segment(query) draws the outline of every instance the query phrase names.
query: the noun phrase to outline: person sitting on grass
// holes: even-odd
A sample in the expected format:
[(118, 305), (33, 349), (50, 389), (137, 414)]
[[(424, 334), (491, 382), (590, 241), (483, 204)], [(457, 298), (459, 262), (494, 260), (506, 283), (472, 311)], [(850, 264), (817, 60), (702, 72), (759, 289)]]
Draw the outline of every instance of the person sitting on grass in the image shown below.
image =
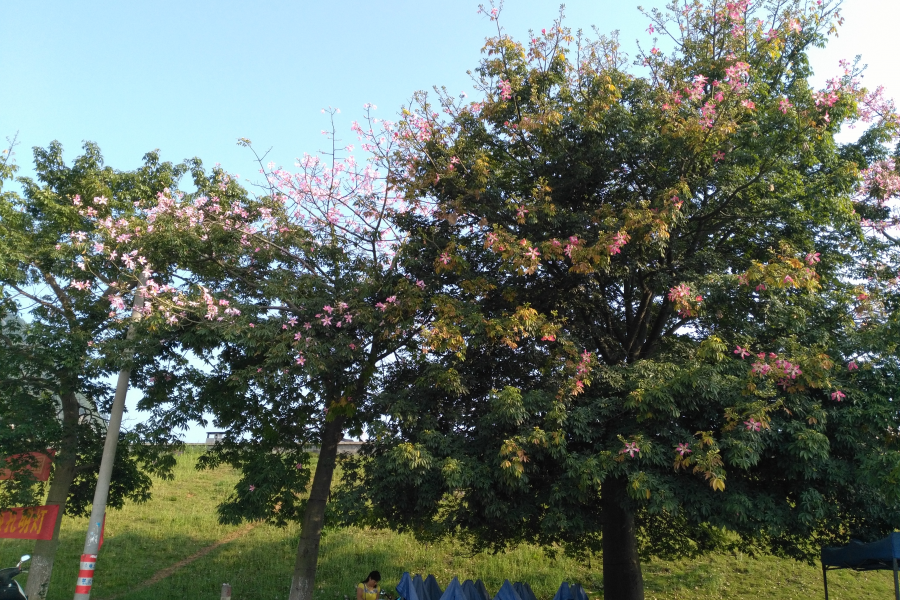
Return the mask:
[(380, 573), (377, 571), (372, 571), (361, 583), (357, 585), (356, 598), (358, 600), (379, 600), (380, 590), (381, 592), (379, 584), (381, 577)]

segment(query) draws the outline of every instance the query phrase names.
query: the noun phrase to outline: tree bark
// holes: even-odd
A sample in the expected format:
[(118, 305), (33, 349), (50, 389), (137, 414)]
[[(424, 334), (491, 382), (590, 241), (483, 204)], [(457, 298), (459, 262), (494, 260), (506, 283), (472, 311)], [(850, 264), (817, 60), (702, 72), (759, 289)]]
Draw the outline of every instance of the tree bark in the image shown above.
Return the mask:
[(319, 456), (308, 501), (305, 509), (290, 592), (289, 600), (311, 600), (313, 595), (320, 541), (324, 522), (325, 512), (336, 464), (338, 444), (343, 436), (343, 424), (345, 419), (342, 415), (325, 422)]
[(638, 552), (634, 519), (633, 513), (626, 508), (627, 495), (626, 491), (627, 481), (623, 479), (608, 479), (601, 485), (603, 573), (604, 598), (608, 600), (644, 600), (643, 580)]
[(77, 432), (79, 413), (78, 401), (73, 391), (61, 395), (63, 431), (59, 452), (54, 461), (54, 471), (48, 495), (47, 505), (59, 505), (59, 510), (54, 527), (52, 538), (48, 540), (37, 540), (31, 558), (28, 577), (25, 588), (26, 595), (32, 600), (44, 600), (47, 596), (55, 557), (59, 544), (59, 533), (70, 488), (76, 474), (77, 452)]

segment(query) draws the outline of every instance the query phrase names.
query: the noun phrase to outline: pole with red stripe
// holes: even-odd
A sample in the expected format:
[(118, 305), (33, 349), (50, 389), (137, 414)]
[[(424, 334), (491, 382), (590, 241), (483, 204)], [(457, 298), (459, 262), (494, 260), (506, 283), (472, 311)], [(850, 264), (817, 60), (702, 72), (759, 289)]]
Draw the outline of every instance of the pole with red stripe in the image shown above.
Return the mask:
[(80, 567), (76, 584), (75, 594), (79, 594), (90, 595), (96, 563), (97, 555), (89, 554), (83, 554), (81, 557)]
[[(99, 551), (105, 519), (106, 508), (113, 467), (131, 371), (130, 362), (135, 354), (132, 346), (125, 354), (126, 361), (120, 370), (113, 402), (107, 427), (106, 438), (100, 464), (90, 518), (82, 558), (81, 567), (73, 600), (89, 600), (94, 568)], [(131, 343), (136, 334), (136, 322), (141, 318), (144, 301), (143, 289), (146, 283), (144, 276), (139, 276), (139, 286), (134, 292), (131, 324), (125, 338)], [(90, 565), (90, 575), (81, 574), (87, 571), (84, 565)]]

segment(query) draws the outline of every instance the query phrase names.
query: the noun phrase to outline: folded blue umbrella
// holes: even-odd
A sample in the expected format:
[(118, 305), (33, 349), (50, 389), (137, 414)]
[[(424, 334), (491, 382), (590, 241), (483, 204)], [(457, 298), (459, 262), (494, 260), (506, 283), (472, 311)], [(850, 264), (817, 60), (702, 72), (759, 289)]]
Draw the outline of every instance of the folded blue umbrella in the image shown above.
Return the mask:
[(515, 590), (519, 595), (522, 600), (537, 600), (533, 592), (528, 584), (523, 582), (515, 582), (513, 586)]
[(443, 593), (434, 576), (430, 574), (425, 579), (423, 585), (425, 591), (424, 595), (420, 595), (420, 600), (439, 600)]
[(413, 586), (417, 593), (419, 600), (438, 600), (437, 598), (433, 599), (429, 598), (426, 592), (424, 580), (420, 574), (415, 574), (412, 579)]
[(553, 599), (554, 600), (573, 600), (571, 591), (568, 583), (564, 581), (560, 586)]
[(396, 590), (399, 596), (405, 600), (420, 600), (419, 596), (416, 590), (409, 572), (404, 572), (399, 583), (396, 587)]
[(504, 582), (500, 589), (494, 597), (494, 600), (522, 600), (518, 593), (516, 591), (507, 578)]
[(491, 598), (487, 591), (485, 586), (482, 580), (478, 579), (475, 583), (475, 587), (477, 591), (480, 595), (478, 600), (491, 600)]
[(457, 577), (454, 577), (440, 598), (440, 600), (467, 600), (466, 596), (460, 583), (459, 582)]
[(462, 589), (466, 600), (482, 600), (478, 591), (474, 583), (471, 579), (466, 579), (462, 584)]

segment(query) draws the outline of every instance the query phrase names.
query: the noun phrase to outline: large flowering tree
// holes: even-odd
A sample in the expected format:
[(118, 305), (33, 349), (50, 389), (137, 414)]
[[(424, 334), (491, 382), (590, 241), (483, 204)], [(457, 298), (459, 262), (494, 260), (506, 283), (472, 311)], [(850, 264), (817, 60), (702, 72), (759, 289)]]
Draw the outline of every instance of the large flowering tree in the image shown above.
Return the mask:
[[(196, 162), (193, 172), (196, 191), (186, 195), (172, 188), (141, 204), (129, 220), (99, 220), (97, 226), (106, 232), (107, 246), (124, 269), (144, 278), (146, 327), (167, 332), (159, 356), (141, 367), (145, 396), (141, 407), (154, 411), (156, 422), (173, 426), (213, 415), (216, 425), (229, 433), (203, 461), (205, 467), (227, 462), (240, 470), (241, 478), (231, 496), (220, 506), (220, 518), (226, 522), (261, 518), (280, 525), (294, 520), (303, 523), (289, 598), (306, 600), (312, 597), (320, 539), (337, 456), (337, 446), (347, 430), (358, 435), (376, 417), (368, 398), (378, 388), (382, 364), (413, 342), (428, 313), (422, 309), (426, 283), (410, 277), (399, 221), (425, 209), (398, 196), (397, 183), (406, 168), (394, 124), (374, 117), (375, 106), (367, 106), (365, 124), (352, 124), (366, 161), (357, 163), (354, 145), (338, 143), (334, 129), (325, 133), (332, 142), (332, 151), (320, 156), (303, 155), (293, 172), (260, 162), (263, 192), (254, 197), (238, 184), (238, 179), (218, 169), (207, 172)], [(321, 447), (313, 473), (308, 452), (311, 446)], [(112, 296), (113, 310), (123, 309), (125, 303)]]
[[(483, 99), (419, 96), (400, 129), (418, 150), (407, 193), (437, 202), (438, 211), (409, 225), (411, 238), (422, 241), (423, 272), (438, 273), (446, 309), (431, 331), (431, 354), (394, 364), (379, 402), (391, 419), (368, 457), (347, 473), (348, 514), (428, 534), (461, 533), (486, 546), (526, 540), (603, 552), (605, 598), (643, 599), (639, 554), (696, 553), (728, 540), (793, 557), (814, 557), (822, 544), (882, 535), (900, 525), (900, 498), (893, 482), (900, 469), (897, 433), (897, 291), (896, 204), (900, 183), (891, 154), (897, 135), (897, 116), (880, 91), (863, 88), (857, 66), (845, 62), (823, 90), (811, 87), (807, 49), (823, 43), (839, 21), (834, 2), (694, 1), (647, 13), (652, 41), (631, 69), (615, 38), (574, 36), (560, 22), (519, 44), (498, 29), (477, 72)], [(482, 323), (525, 306), (547, 321), (546, 327), (512, 343)], [(840, 145), (835, 134), (853, 124), (861, 127), (859, 140)]]
[[(7, 155), (0, 162), (0, 430), (0, 459), (49, 449), (55, 452), (52, 475), (48, 487), (28, 476), (26, 468), (0, 484), (0, 506), (50, 504), (60, 507), (52, 539), (36, 541), (27, 586), (29, 598), (46, 598), (64, 515), (82, 516), (90, 512), (106, 430), (101, 414), (107, 411), (113, 395), (107, 380), (124, 366), (124, 350), (131, 344), (124, 339), (129, 320), (110, 310), (110, 298), (130, 298), (136, 286), (131, 272), (125, 272), (108, 256), (102, 231), (92, 225), (97, 219), (122, 220), (135, 211), (135, 202), (176, 183), (184, 168), (160, 161), (156, 153), (147, 154), (143, 167), (125, 173), (105, 165), (97, 145), (86, 143), (83, 154), (66, 165), (61, 144), (54, 143), (34, 150), (35, 179), (19, 178), (22, 194), (7, 188), (15, 170)], [(145, 502), (150, 496), (151, 474), (168, 476), (174, 461), (158, 433), (136, 427), (123, 435), (116, 457), (108, 506), (121, 507), (126, 499)], [(143, 340), (152, 355), (155, 345), (151, 336)]]

